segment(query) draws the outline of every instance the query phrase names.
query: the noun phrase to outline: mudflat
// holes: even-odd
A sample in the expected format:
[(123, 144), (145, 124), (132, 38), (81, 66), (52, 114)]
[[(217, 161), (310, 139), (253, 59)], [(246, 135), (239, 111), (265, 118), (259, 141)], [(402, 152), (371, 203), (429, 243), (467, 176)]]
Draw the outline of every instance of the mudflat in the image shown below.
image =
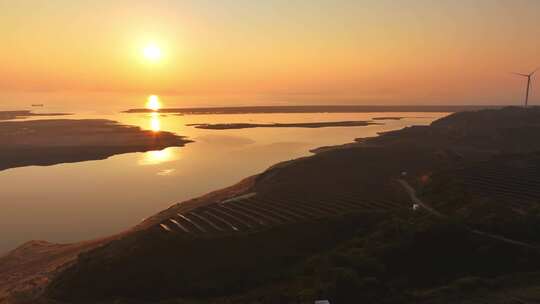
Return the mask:
[(80, 120), (55, 119), (49, 120), (0, 122), (0, 170), (31, 165), (51, 165), (60, 163), (104, 159), (116, 154), (135, 152), (143, 152), (153, 150), (159, 150), (172, 146), (183, 146), (190, 141), (181, 136), (166, 132), (158, 132), (146, 131), (137, 127), (122, 125), (110, 120), (90, 119)]

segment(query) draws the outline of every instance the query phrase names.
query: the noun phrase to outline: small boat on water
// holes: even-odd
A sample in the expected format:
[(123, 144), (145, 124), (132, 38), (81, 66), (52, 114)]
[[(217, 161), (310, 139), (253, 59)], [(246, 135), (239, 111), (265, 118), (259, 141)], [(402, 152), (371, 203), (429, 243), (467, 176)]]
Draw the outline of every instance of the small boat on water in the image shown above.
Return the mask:
[(44, 104), (31, 104), (32, 107), (44, 107)]

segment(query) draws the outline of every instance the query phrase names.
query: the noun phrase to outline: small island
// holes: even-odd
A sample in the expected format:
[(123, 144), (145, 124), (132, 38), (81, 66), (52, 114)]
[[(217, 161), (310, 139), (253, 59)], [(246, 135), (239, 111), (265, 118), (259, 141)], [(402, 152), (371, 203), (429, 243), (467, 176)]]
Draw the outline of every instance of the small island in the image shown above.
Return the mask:
[(219, 130), (237, 129), (256, 128), (315, 128), (338, 127), (355, 127), (373, 125), (379, 123), (375, 123), (367, 121), (338, 121), (334, 122), (321, 122), (299, 123), (274, 123), (268, 124), (246, 123), (229, 123), (207, 124), (189, 124), (186, 126), (193, 126), (200, 129)]
[(70, 120), (65, 119), (0, 122), (0, 170), (17, 167), (36, 165), (49, 165), (70, 162), (105, 159), (113, 155), (132, 152), (143, 152), (153, 150), (159, 150), (173, 146), (182, 146), (191, 141), (169, 132), (155, 132), (142, 130), (138, 127), (122, 125), (114, 121), (98, 119)]
[(387, 116), (389, 117), (377, 117), (371, 119), (373, 120), (401, 120), (405, 118), (406, 117), (393, 117)]

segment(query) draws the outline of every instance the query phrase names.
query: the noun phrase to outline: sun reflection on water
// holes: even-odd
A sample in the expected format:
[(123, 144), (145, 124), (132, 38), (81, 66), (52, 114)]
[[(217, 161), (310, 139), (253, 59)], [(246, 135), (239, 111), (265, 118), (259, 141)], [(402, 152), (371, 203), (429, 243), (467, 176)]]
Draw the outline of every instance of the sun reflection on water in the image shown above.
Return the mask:
[(160, 132), (161, 130), (161, 124), (159, 114), (154, 112), (150, 114), (150, 130), (154, 131), (155, 132)]
[(143, 153), (141, 158), (139, 160), (139, 165), (156, 165), (172, 161), (179, 159), (179, 155), (175, 149), (176, 148), (168, 148), (163, 150), (157, 151), (151, 151)]
[(169, 176), (173, 174), (177, 170), (173, 169), (165, 169), (160, 171), (156, 174), (159, 176)]

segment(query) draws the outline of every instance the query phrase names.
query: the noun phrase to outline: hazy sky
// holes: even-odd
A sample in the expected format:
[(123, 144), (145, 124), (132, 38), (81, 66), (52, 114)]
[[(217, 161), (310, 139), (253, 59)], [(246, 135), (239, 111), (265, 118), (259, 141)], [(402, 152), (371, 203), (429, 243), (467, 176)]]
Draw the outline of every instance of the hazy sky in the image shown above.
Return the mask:
[[(519, 103), (525, 85), (523, 80), (509, 75), (509, 71), (526, 72), (540, 66), (540, 0), (528, 0), (264, 0), (173, 0), (102, 0), (83, 1), (67, 0), (0, 0), (0, 101), (21, 94), (83, 94), (90, 93), (175, 95), (180, 96), (210, 96), (214, 104), (241, 102), (265, 103), (390, 104), (471, 104)], [(163, 52), (163, 59), (154, 63), (144, 59), (142, 49), (153, 41)], [(539, 93), (533, 96), (533, 102), (540, 103), (540, 78), (534, 88)]]

